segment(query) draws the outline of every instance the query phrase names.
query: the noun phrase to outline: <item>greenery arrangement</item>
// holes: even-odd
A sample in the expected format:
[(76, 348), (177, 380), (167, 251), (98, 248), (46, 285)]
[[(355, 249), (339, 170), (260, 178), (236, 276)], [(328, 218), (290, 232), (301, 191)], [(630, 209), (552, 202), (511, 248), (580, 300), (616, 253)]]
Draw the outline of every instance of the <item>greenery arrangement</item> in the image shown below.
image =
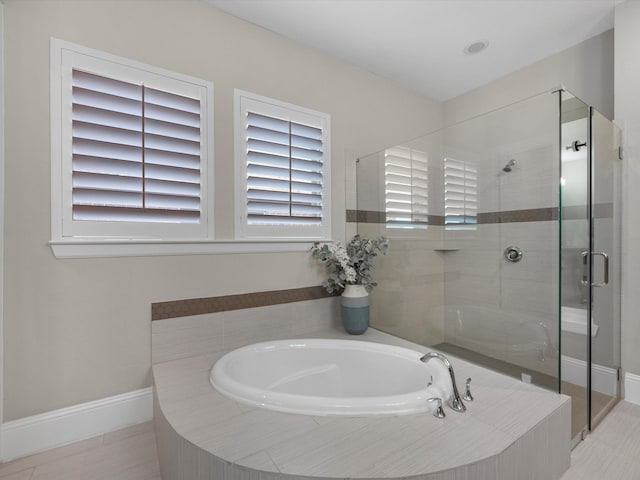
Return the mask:
[(379, 253), (386, 254), (389, 243), (388, 239), (382, 236), (373, 240), (364, 238), (356, 234), (346, 247), (340, 242), (328, 244), (314, 243), (311, 249), (312, 256), (325, 264), (331, 271), (329, 278), (321, 284), (331, 293), (341, 290), (347, 285), (363, 285), (369, 292), (378, 284), (372, 281), (371, 271), (374, 267), (373, 260)]

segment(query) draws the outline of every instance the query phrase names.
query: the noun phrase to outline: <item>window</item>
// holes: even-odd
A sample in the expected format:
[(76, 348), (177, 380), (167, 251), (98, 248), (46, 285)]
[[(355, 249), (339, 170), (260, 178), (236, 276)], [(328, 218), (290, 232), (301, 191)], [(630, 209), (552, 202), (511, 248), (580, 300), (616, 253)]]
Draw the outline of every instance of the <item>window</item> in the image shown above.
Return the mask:
[(471, 162), (458, 160), (450, 158), (444, 158), (444, 198), (445, 216), (444, 221), (446, 229), (455, 230), (472, 230), (476, 228), (477, 218), (477, 167)]
[(428, 161), (426, 153), (402, 147), (394, 147), (385, 151), (385, 200), (386, 222), (387, 228), (424, 229), (428, 227)]
[(236, 238), (299, 239), (330, 239), (330, 170), (329, 115), (236, 90)]
[(213, 166), (212, 119), (213, 87), (210, 83), (52, 39), (52, 76), (51, 80), (52, 122), (52, 233), (54, 241), (111, 240), (169, 239), (200, 240), (213, 238), (212, 180)]

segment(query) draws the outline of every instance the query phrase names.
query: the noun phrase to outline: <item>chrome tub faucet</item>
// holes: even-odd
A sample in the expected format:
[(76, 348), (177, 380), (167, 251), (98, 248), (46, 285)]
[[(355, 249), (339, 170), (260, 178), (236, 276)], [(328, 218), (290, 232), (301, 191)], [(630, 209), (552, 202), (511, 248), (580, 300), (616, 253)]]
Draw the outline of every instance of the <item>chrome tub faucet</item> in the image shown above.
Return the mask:
[(428, 363), (431, 359), (435, 358), (441, 361), (448, 370), (449, 372), (453, 388), (453, 394), (449, 397), (448, 404), (451, 409), (457, 412), (465, 412), (466, 408), (461, 398), (457, 388), (454, 371), (452, 365), (445, 355), (437, 352), (429, 352), (420, 358), (421, 362)]

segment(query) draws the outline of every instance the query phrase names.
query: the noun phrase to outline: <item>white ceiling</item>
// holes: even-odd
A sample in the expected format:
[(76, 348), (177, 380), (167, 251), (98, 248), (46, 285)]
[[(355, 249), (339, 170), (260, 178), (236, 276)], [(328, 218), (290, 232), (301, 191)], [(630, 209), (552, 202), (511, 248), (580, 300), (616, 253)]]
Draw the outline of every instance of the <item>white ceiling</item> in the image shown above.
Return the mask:
[[(214, 6), (231, 14), (337, 57), (439, 100), (445, 100), (466, 92), (612, 28), (614, 6), (624, 0), (204, 0)], [(482, 40), (489, 42), (489, 47), (477, 55), (465, 55), (463, 51), (468, 44)]]

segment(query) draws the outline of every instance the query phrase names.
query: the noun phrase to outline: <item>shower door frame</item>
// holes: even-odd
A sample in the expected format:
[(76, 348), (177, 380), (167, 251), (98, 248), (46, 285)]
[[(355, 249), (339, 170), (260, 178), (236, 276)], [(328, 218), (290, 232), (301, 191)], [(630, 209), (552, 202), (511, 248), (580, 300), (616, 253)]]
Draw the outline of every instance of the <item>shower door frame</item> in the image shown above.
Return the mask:
[[(586, 145), (586, 196), (585, 200), (587, 225), (585, 233), (587, 237), (587, 250), (585, 258), (585, 272), (587, 285), (586, 320), (586, 385), (586, 417), (580, 431), (572, 440), (572, 447), (576, 446), (590, 432), (594, 429), (599, 422), (621, 397), (620, 359), (614, 360), (616, 372), (616, 390), (614, 400), (598, 412), (600, 418), (594, 423), (593, 386), (593, 338), (594, 289), (604, 285), (594, 282), (594, 266), (593, 257), (602, 253), (596, 251), (595, 210), (594, 205), (597, 180), (596, 175), (596, 154), (594, 150), (594, 113), (598, 111), (576, 97), (584, 106), (587, 120)], [(559, 336), (558, 342), (560, 353), (558, 361), (559, 374), (558, 391), (563, 393), (562, 344), (563, 333), (562, 328), (562, 278), (564, 274), (562, 259), (564, 253), (562, 232), (565, 219), (563, 214), (565, 206), (561, 182), (559, 186), (559, 232), (560, 278), (558, 318)], [(563, 93), (572, 94), (563, 89), (557, 90), (558, 97), (559, 137), (559, 162), (560, 178), (563, 178), (562, 152), (566, 148), (571, 148), (563, 137)], [(614, 236), (614, 244), (608, 254), (612, 255), (616, 275), (619, 275), (620, 264), (619, 260), (620, 246), (615, 240), (615, 233), (616, 223), (615, 208), (612, 208), (614, 218), (612, 236)], [(615, 307), (611, 317), (613, 322), (617, 322), (619, 333), (620, 318), (615, 316)], [(612, 178), (614, 182), (619, 181), (612, 165)], [(615, 189), (612, 194), (612, 202), (616, 201)], [(605, 158), (600, 162), (616, 161), (612, 159)], [(616, 295), (614, 290), (612, 294), (615, 302)], [(609, 260), (605, 258), (608, 269)], [(607, 276), (611, 273), (607, 270)], [(620, 339), (618, 334), (618, 345)]]

